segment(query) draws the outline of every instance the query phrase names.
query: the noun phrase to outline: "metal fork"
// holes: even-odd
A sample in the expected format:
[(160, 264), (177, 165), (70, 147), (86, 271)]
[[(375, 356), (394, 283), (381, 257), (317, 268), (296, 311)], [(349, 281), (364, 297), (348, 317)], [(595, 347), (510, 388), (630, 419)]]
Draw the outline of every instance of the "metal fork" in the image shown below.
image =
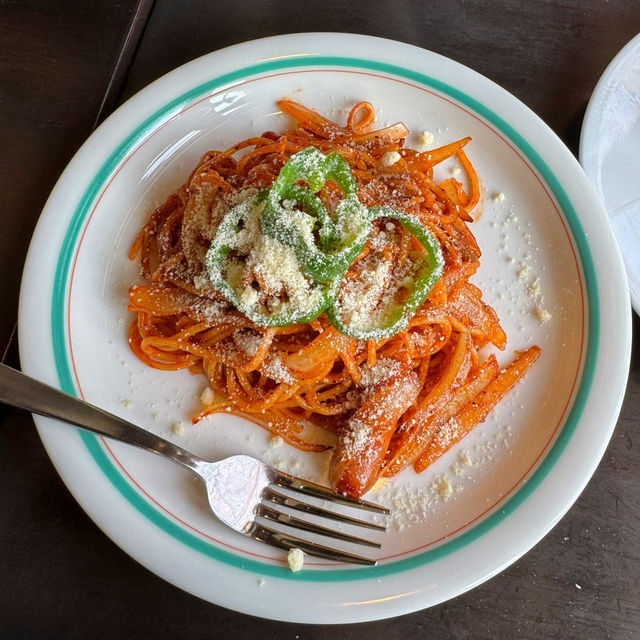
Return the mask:
[(278, 524), (346, 542), (380, 548), (378, 543), (298, 518), (275, 507), (283, 507), (341, 523), (385, 532), (385, 526), (321, 507), (293, 496), (301, 494), (387, 516), (390, 511), (382, 506), (337, 494), (324, 487), (279, 471), (249, 456), (237, 455), (215, 462), (208, 462), (166, 440), (127, 421), (23, 374), (0, 363), (0, 401), (48, 417), (55, 418), (88, 430), (164, 456), (190, 470), (204, 481), (210, 507), (219, 520), (233, 529), (256, 540), (284, 549), (298, 548), (307, 554), (337, 561), (371, 565), (375, 560), (303, 539), (268, 526), (264, 521)]

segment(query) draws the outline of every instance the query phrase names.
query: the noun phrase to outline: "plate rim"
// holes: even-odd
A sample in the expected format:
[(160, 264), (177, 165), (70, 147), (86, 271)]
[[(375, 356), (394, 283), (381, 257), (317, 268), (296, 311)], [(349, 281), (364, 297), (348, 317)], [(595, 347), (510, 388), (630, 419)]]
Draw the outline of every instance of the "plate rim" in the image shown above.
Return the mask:
[[(192, 65), (197, 62), (205, 59), (209, 59), (214, 56), (218, 56), (221, 52), (239, 48), (243, 48), (250, 47), (256, 43), (265, 42), (269, 42), (273, 44), (278, 44), (282, 42), (287, 39), (294, 38), (302, 36), (306, 38), (312, 38), (319, 36), (326, 36), (327, 34), (295, 34), (291, 36), (277, 36), (256, 41), (251, 41), (247, 43), (243, 43), (239, 45), (235, 45), (232, 47), (223, 50), (210, 53), (182, 66), (166, 75), (161, 78), (148, 87), (144, 89), (126, 103), (117, 111), (101, 126), (100, 130), (105, 130), (102, 128), (108, 128), (111, 119), (117, 117), (118, 113), (125, 107), (134, 99), (140, 99), (140, 96), (142, 96), (153, 87), (158, 85), (158, 83), (162, 83), (168, 76), (181, 72), (185, 67), (189, 67), (189, 65)], [(415, 49), (421, 52), (422, 55), (426, 54), (435, 56), (439, 58), (443, 58), (438, 54), (414, 47), (407, 45), (403, 43), (398, 43), (391, 41), (384, 40), (376, 38), (373, 38), (369, 36), (359, 36), (344, 34), (329, 34), (332, 38), (337, 36), (345, 43), (349, 42), (349, 39), (354, 38), (354, 37), (364, 39), (370, 41), (381, 41), (387, 43), (391, 43), (395, 46), (400, 46), (404, 48)], [(610, 435), (613, 430), (613, 426), (615, 425), (615, 420), (619, 411), (620, 404), (622, 399), (620, 397), (617, 410), (615, 411), (615, 415), (612, 420), (612, 425), (610, 430), (609, 435), (604, 442), (602, 449), (602, 453), (608, 443)], [(593, 471), (599, 462), (601, 455), (597, 457), (593, 466), (593, 470), (584, 478), (584, 485), (587, 482), (593, 472)], [(570, 224), (569, 226), (571, 230), (571, 234), (572, 240), (577, 241), (575, 236), (573, 227)], [(630, 356), (630, 339), (627, 341), (629, 344), (624, 346), (628, 349), (628, 354), (627, 361)], [(46, 425), (42, 425), (42, 430), (40, 424), (38, 424), (39, 431), (41, 431), (41, 436), (44, 429), (46, 432)], [(575, 498), (569, 502), (563, 512), (571, 506), (575, 502)], [(83, 148), (90, 143), (90, 141), (94, 138), (95, 134), (88, 139)], [(69, 168), (73, 165), (75, 159), (70, 163), (68, 168), (63, 175), (64, 176)], [(499, 571), (501, 567), (499, 567), (490, 575), (493, 575)], [(545, 535), (546, 531), (544, 531), (538, 538), (538, 540)], [(488, 82), (492, 82), (481, 76), (482, 80)], [(550, 452), (546, 452), (545, 459), (549, 458), (548, 457)], [(59, 188), (57, 184), (56, 187), (52, 193), (52, 197), (54, 192)], [(23, 304), (22, 299), (22, 293), (21, 296), (21, 303), (20, 305), (22, 309)], [(315, 58), (310, 64), (313, 64), (313, 61), (317, 62), (318, 58)], [(457, 67), (462, 67), (458, 62), (453, 64), (459, 66)], [(21, 354), (22, 356), (23, 346), (21, 342)], [(520, 493), (522, 490), (522, 486), (516, 493)], [(563, 429), (565, 432), (566, 427), (566, 420)], [(561, 206), (560, 208), (563, 212), (565, 208)], [(105, 528), (99, 525), (103, 532)], [(489, 575), (482, 579), (484, 580), (490, 577)], [(408, 610), (415, 610), (416, 607), (413, 607)], [(474, 75), (479, 76), (476, 72), (472, 72)], [(47, 206), (46, 204), (44, 211), (47, 212)], [(366, 619), (374, 619), (376, 618), (367, 617)], [(583, 266), (583, 262), (581, 258), (580, 263)], [(86, 509), (85, 505), (83, 503), (82, 507)], [(472, 71), (467, 68), (463, 66), (468, 71)], [(547, 181), (545, 179), (545, 183), (549, 186)], [(630, 326), (630, 319), (627, 324)], [(27, 271), (27, 267), (25, 265), (25, 271)], [(557, 455), (561, 455), (561, 450)], [(508, 562), (512, 562), (515, 558), (514, 558)], [(505, 93), (503, 89), (499, 90)], [(557, 518), (561, 517), (561, 513)], [(526, 548), (522, 553), (526, 552)], [(433, 88), (433, 85), (427, 85), (430, 86)], [(511, 97), (514, 101), (516, 99)], [(560, 188), (563, 186), (559, 184)], [(44, 214), (41, 219), (45, 217)], [(593, 285), (596, 286), (597, 282)], [(167, 579), (164, 575), (163, 578)], [(273, 47), (277, 49), (277, 46)], [(34, 234), (34, 240), (36, 235)], [(519, 557), (520, 554), (515, 557)], [(398, 615), (396, 614), (390, 614), (393, 615)], [(526, 109), (528, 108), (524, 107), (526, 111)], [(517, 148), (521, 150), (520, 147)], [(555, 194), (553, 190), (551, 191)], [(575, 400), (573, 404), (575, 405)], [(77, 153), (80, 154), (80, 151)], [(521, 103), (519, 103), (522, 107)], [(62, 176), (61, 178), (60, 180), (62, 180)], [(43, 439), (47, 439), (43, 437)], [(580, 488), (578, 492), (581, 490)], [(528, 548), (530, 548), (531, 544)], [(577, 213), (576, 218), (577, 220)], [(30, 251), (31, 254), (31, 248)], [(323, 47), (318, 47), (321, 48)], [(449, 61), (452, 62), (454, 61)], [(511, 94), (506, 94), (509, 95)], [(536, 117), (538, 116), (533, 116)], [(545, 126), (547, 125), (542, 125)], [(39, 224), (40, 226), (40, 221)], [(33, 246), (33, 241), (32, 244)], [(28, 260), (29, 262), (29, 257)], [(597, 352), (597, 347), (596, 350)], [(46, 441), (45, 444), (46, 446)], [(596, 280), (597, 281), (597, 277)]]

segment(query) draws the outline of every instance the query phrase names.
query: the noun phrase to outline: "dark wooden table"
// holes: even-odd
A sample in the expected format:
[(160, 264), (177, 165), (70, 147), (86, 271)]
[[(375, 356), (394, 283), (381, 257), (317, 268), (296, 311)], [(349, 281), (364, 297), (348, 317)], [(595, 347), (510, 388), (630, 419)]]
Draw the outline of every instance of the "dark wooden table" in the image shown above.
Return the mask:
[[(123, 100), (165, 72), (206, 52), (258, 37), (302, 31), (346, 31), (386, 37), (421, 46), (457, 60), (496, 81), (538, 113), (577, 155), (581, 119), (594, 85), (611, 58), (640, 28), (640, 8), (636, 0), (505, 0), (381, 1), (353, 3), (343, 0), (292, 3), (285, 0), (145, 0), (95, 1), (0, 0), (0, 300), (0, 357), (19, 367), (14, 332), (21, 270), (37, 217), (59, 174), (94, 126)], [(97, 529), (66, 491), (42, 448), (30, 416), (0, 406), (0, 638), (200, 638), (406, 638), (640, 638), (640, 352), (634, 347), (628, 390), (619, 423), (600, 467), (576, 504), (548, 536), (513, 566), (473, 591), (434, 608), (393, 620), (341, 627), (316, 627), (262, 621), (210, 605), (182, 592), (140, 567)]]

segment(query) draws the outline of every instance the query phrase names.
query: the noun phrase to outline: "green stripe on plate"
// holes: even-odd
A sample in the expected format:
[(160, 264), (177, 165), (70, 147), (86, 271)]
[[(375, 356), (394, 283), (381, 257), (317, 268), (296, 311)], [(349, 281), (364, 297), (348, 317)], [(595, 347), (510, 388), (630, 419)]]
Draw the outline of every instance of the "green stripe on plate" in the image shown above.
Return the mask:
[(274, 60), (246, 67), (214, 78), (192, 89), (168, 103), (134, 129), (117, 147), (94, 176), (75, 210), (63, 242), (56, 266), (51, 317), (53, 351), (61, 388), (68, 393), (75, 393), (65, 333), (65, 305), (72, 261), (79, 235), (92, 205), (109, 177), (132, 149), (161, 123), (199, 97), (222, 87), (256, 75), (286, 70), (298, 70), (311, 67), (364, 70), (407, 79), (449, 96), (478, 114), (508, 138), (525, 156), (551, 190), (567, 221), (580, 258), (587, 294), (588, 329), (584, 367), (576, 395), (564, 426), (552, 447), (528, 480), (502, 506), (476, 525), (443, 544), (410, 557), (374, 567), (292, 572), (284, 567), (241, 557), (218, 547), (184, 529), (154, 507), (129, 484), (106, 454), (95, 435), (80, 431), (81, 438), (100, 469), (120, 493), (133, 507), (161, 530), (192, 549), (220, 562), (261, 575), (301, 581), (345, 581), (376, 578), (416, 568), (444, 557), (473, 542), (500, 523), (531, 495), (553, 467), (576, 429), (592, 384), (598, 352), (600, 315), (595, 268), (587, 240), (574, 207), (559, 181), (531, 144), (507, 122), (482, 103), (449, 84), (416, 71), (382, 62), (343, 57), (311, 56), (292, 59)]

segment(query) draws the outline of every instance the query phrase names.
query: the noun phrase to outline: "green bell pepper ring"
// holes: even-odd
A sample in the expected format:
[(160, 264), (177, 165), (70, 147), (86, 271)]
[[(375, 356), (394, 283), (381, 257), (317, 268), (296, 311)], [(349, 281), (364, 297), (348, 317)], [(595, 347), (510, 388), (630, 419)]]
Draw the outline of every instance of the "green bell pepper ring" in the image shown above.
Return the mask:
[[(221, 293), (227, 301), (257, 325), (265, 327), (279, 327), (312, 321), (322, 313), (334, 297), (339, 281), (335, 280), (327, 284), (313, 282), (299, 270), (291, 249), (270, 238), (262, 237), (259, 231), (259, 219), (267, 193), (263, 192), (240, 203), (224, 216), (206, 256), (206, 266), (212, 286)], [(276, 251), (270, 260), (283, 266), (288, 262), (289, 268), (288, 277), (296, 281), (299, 295), (294, 295), (293, 288), (287, 291), (285, 275), (282, 280), (282, 293), (286, 299), (272, 298), (271, 304), (261, 302), (260, 297), (263, 292), (260, 285), (254, 286), (255, 281), (247, 285), (244, 276), (250, 256), (250, 250), (261, 244), (264, 251)], [(259, 270), (264, 266), (259, 263), (248, 266)], [(233, 256), (234, 251), (245, 255)]]
[[(285, 165), (267, 193), (265, 208), (261, 220), (262, 231), (294, 250), (305, 274), (317, 281), (328, 282), (342, 275), (361, 250), (370, 232), (371, 224), (367, 209), (357, 199), (357, 185), (346, 160), (338, 152), (325, 156), (312, 146), (294, 155)], [(344, 198), (340, 200), (332, 217), (315, 193), (321, 190), (327, 180), (333, 180), (343, 192)], [(309, 187), (301, 186), (298, 182), (306, 182)], [(295, 205), (301, 205), (303, 210), (295, 209)]]
[[(331, 322), (341, 333), (362, 340), (379, 340), (395, 334), (404, 329), (417, 310), (422, 305), (433, 288), (442, 275), (444, 264), (442, 252), (436, 239), (414, 216), (386, 207), (371, 207), (370, 212), (372, 219), (384, 218), (395, 219), (414, 235), (426, 252), (417, 264), (417, 274), (413, 279), (407, 299), (401, 303), (393, 302), (379, 312), (380, 322), (369, 325), (359, 318), (361, 311), (367, 311), (365, 296), (356, 297), (358, 310), (348, 319), (344, 319), (344, 294), (339, 287), (326, 312)], [(370, 278), (374, 278), (375, 271), (365, 273)], [(353, 321), (353, 315), (358, 316)]]
[(343, 156), (335, 152), (326, 156), (314, 147), (310, 146), (292, 156), (282, 168), (272, 186), (277, 190), (285, 186), (294, 184), (301, 180), (306, 181), (311, 191), (316, 193), (322, 189), (327, 179), (333, 180), (340, 188), (346, 198), (357, 198), (357, 186), (349, 165)]

